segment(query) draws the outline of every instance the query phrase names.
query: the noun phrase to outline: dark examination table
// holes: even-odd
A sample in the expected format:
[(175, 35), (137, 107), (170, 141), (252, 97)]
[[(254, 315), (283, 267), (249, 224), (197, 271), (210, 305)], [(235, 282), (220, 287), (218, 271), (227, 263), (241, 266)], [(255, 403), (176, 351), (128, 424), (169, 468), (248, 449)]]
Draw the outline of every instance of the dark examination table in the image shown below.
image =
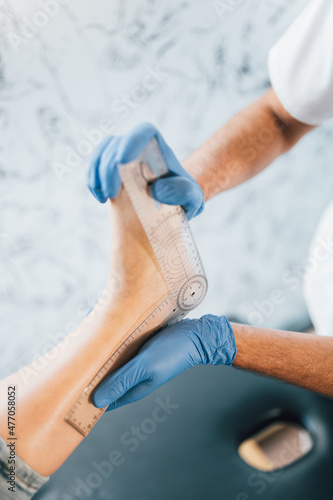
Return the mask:
[[(199, 366), (187, 371), (142, 401), (106, 414), (88, 437), (35, 498), (46, 500), (70, 500), (79, 498), (129, 500), (193, 500), (210, 499), (245, 500), (263, 499), (276, 500), (333, 500), (333, 402), (310, 392), (228, 367)], [(286, 468), (275, 472), (261, 472), (249, 466), (239, 457), (237, 450), (239, 443), (265, 424), (278, 418), (299, 422), (310, 432), (315, 444), (309, 454)]]

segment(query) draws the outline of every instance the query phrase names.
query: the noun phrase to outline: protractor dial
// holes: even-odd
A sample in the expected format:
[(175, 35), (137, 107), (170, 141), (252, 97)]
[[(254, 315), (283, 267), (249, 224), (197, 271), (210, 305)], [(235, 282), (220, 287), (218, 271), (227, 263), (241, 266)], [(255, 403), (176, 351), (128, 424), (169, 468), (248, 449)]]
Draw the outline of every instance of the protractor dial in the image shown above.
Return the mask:
[(182, 285), (178, 295), (178, 300), (177, 300), (179, 308), (185, 311), (191, 310), (198, 306), (205, 296), (207, 292), (208, 284), (207, 278), (203, 275), (195, 275)]

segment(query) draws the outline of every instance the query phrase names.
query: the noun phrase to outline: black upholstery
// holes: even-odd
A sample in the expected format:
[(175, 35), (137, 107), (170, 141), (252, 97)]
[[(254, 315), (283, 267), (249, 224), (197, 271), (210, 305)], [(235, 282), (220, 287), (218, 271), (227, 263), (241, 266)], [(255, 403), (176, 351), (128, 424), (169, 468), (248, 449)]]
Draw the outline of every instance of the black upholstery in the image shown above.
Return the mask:
[[(83, 498), (129, 500), (194, 500), (210, 499), (245, 500), (261, 499), (278, 500), (333, 500), (333, 401), (321, 397), (315, 394), (292, 386), (227, 367), (199, 366), (186, 372), (144, 400), (105, 415), (89, 436), (36, 497), (43, 500)], [(301, 422), (313, 435), (314, 447), (309, 454), (290, 466), (275, 473), (265, 473), (254, 470), (240, 459), (237, 452), (238, 444), (265, 423), (281, 417)], [(112, 456), (116, 463), (124, 462), (115, 466), (107, 479), (97, 473), (93, 462), (109, 461), (109, 453), (118, 449), (122, 458), (116, 454)], [(146, 433), (142, 435), (145, 440), (125, 443), (119, 438), (126, 432), (130, 432), (131, 425), (142, 425)], [(172, 405), (180, 405), (177, 409), (169, 410), (170, 416), (154, 408), (168, 399)], [(89, 485), (88, 489), (75, 491), (80, 480)], [(153, 414), (159, 420), (168, 419), (156, 423)]]

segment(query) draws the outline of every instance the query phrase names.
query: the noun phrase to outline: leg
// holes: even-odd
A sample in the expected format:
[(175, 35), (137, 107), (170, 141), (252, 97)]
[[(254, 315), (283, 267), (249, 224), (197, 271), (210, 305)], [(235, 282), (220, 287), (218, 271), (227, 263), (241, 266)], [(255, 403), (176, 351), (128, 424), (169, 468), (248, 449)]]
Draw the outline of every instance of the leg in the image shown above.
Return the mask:
[(147, 238), (124, 189), (117, 198), (110, 202), (111, 236), (111, 271), (103, 298), (89, 315), (69, 337), (65, 347), (57, 350), (53, 359), (51, 350), (48, 362), (44, 370), (28, 377), (29, 367), (14, 374), (0, 383), (0, 435), (7, 436), (7, 389), (9, 385), (17, 385), (17, 408), (18, 412), (17, 433), (17, 454), (36, 471), (45, 476), (52, 474), (66, 459), (84, 438), (63, 419), (85, 388), (101, 367), (127, 336), (163, 300), (169, 295), (168, 288)]

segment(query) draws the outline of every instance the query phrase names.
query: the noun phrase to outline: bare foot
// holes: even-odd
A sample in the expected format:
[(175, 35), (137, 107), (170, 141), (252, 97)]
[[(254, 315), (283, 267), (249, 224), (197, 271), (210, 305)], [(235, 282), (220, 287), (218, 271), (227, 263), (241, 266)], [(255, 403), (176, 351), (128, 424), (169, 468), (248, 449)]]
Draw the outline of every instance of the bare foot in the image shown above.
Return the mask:
[(118, 197), (110, 202), (111, 244), (111, 270), (105, 291), (101, 299), (92, 312), (64, 342), (54, 348), (44, 357), (43, 370), (37, 370), (34, 363), (0, 383), (0, 433), (5, 439), (8, 433), (7, 426), (7, 387), (12, 384), (18, 388), (16, 432), (18, 437), (17, 454), (41, 475), (48, 475), (54, 472), (72, 452), (84, 437), (71, 426), (64, 419), (84, 390), (110, 356), (133, 330), (171, 293), (149, 242), (125, 190), (123, 188)]
[(115, 200), (109, 200), (110, 210), (111, 237), (110, 262), (110, 275), (105, 290), (98, 307), (106, 313), (114, 312), (115, 302), (119, 305), (121, 313), (130, 313), (132, 318), (143, 315), (171, 293), (152, 248), (136, 213), (124, 188), (123, 188)]

